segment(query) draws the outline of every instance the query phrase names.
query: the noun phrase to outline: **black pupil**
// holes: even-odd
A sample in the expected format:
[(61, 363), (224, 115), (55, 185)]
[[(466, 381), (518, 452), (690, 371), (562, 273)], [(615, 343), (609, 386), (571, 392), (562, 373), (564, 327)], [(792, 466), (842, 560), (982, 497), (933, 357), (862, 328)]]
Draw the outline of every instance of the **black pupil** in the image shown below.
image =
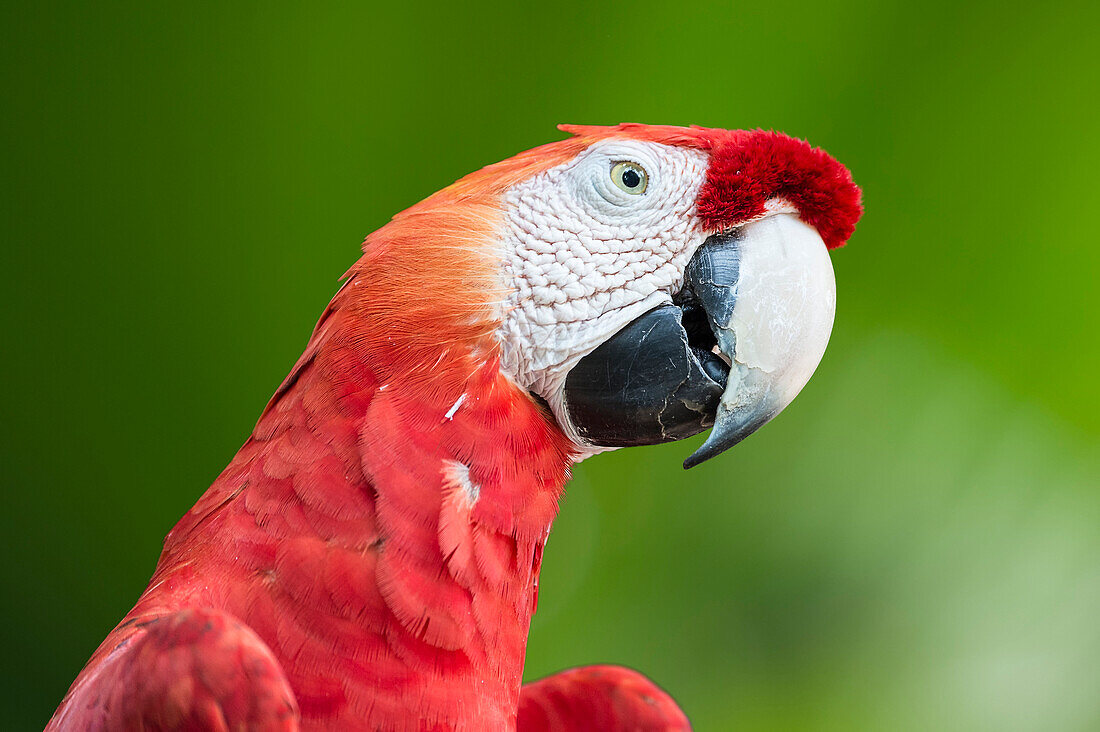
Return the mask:
[(623, 185), (629, 188), (636, 188), (641, 182), (641, 177), (637, 171), (631, 168), (626, 168), (622, 173), (621, 177)]

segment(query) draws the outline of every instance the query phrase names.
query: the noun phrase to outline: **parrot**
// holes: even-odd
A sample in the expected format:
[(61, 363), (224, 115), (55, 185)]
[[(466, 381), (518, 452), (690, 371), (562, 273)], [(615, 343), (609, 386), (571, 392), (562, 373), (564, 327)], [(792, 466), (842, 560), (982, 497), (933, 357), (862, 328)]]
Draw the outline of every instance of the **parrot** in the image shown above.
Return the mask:
[(405, 210), (370, 235), (312, 332), (304, 351), (269, 401), (240, 451), (167, 536), (148, 587), (79, 673), (48, 724), (47, 730), (686, 730), (691, 722), (670, 695), (639, 671), (614, 665), (573, 668), (523, 686), (522, 675), (545, 545), (575, 463), (607, 450), (679, 440), (711, 430), (683, 465), (689, 468), (737, 444), (784, 409), (806, 384), (824, 354), (834, 320), (836, 292), (830, 251), (848, 242), (862, 213), (861, 193), (847, 168), (821, 149), (780, 132), (626, 123), (612, 126), (560, 125), (566, 136), (471, 173)]

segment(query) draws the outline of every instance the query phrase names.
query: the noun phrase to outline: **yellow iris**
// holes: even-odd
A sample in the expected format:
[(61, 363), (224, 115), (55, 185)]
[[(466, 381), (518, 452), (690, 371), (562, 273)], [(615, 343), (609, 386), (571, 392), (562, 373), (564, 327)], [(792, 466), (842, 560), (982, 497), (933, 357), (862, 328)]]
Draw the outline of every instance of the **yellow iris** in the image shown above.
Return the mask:
[(642, 167), (634, 163), (623, 161), (615, 164), (611, 170), (611, 177), (616, 186), (627, 193), (634, 195), (640, 195), (645, 191), (648, 184), (648, 175)]

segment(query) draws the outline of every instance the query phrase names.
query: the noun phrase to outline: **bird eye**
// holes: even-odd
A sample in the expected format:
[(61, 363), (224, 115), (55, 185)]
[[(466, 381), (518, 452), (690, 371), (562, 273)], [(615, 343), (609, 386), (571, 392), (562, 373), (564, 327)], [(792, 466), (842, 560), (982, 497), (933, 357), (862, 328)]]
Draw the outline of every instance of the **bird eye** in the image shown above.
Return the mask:
[(616, 162), (611, 169), (611, 178), (616, 186), (627, 193), (634, 195), (640, 195), (645, 191), (648, 183), (648, 175), (642, 167), (633, 162)]

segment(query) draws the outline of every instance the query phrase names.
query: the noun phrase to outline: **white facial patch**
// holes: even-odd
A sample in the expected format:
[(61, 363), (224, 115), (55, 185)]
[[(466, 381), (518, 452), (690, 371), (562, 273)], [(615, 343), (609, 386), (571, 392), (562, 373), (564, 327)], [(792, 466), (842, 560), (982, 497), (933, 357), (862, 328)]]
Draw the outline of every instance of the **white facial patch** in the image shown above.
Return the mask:
[[(634, 319), (667, 301), (681, 288), (687, 262), (706, 237), (693, 216), (698, 192), (705, 179), (707, 156), (700, 151), (626, 139), (610, 139), (593, 144), (572, 161), (539, 174), (510, 188), (505, 197), (507, 219), (504, 246), (504, 272), (509, 293), (500, 330), (503, 370), (519, 384), (546, 399), (560, 419), (563, 386), (567, 373), (578, 361)], [(612, 170), (620, 162), (629, 162), (645, 171), (649, 181), (640, 195), (624, 189), (613, 181)]]

